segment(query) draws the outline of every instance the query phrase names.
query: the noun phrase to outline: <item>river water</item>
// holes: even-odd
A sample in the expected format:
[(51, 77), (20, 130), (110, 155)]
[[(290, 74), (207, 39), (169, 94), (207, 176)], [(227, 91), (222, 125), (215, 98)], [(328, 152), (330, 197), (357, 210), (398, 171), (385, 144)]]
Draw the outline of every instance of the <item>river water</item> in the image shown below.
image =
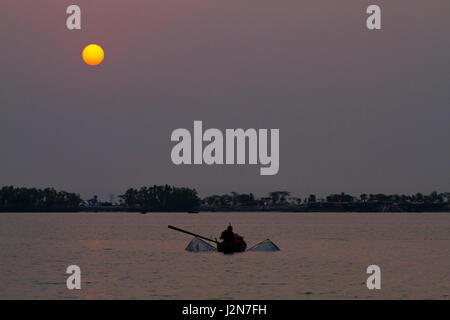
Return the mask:
[[(150, 213), (143, 215), (134, 213), (0, 213), (0, 299), (253, 299), (429, 299), (450, 299), (450, 214), (417, 213), (237, 213)], [(233, 224), (235, 231), (244, 236), (249, 247), (269, 237), (282, 250), (278, 252), (249, 252), (231, 255), (216, 253), (191, 253), (184, 250), (192, 237), (166, 228), (169, 224), (213, 238), (218, 237), (229, 222)], [(78, 265), (81, 269), (81, 290), (67, 290), (65, 269), (70, 265)], [(381, 290), (368, 290), (366, 284), (367, 277), (366, 270), (369, 265), (378, 265), (381, 269)]]

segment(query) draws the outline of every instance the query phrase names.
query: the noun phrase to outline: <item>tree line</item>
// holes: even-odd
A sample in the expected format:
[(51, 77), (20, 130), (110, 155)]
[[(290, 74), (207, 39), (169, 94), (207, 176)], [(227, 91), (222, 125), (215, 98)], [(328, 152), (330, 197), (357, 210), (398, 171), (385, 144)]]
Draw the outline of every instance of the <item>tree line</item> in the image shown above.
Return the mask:
[(36, 188), (23, 188), (25, 187), (18, 188), (11, 186), (5, 186), (0, 189), (0, 209), (3, 211), (57, 211), (78, 210), (83, 201), (79, 194), (71, 193), (64, 191), (57, 191), (53, 188), (38, 189)]
[(237, 210), (246, 208), (261, 209), (294, 208), (308, 210), (333, 210), (337, 208), (341, 210), (378, 210), (381, 204), (385, 210), (410, 210), (415, 208), (424, 209), (435, 207), (448, 208), (450, 201), (450, 192), (440, 193), (434, 191), (428, 195), (420, 193), (410, 195), (398, 194), (363, 194), (356, 196), (344, 193), (331, 194), (323, 198), (319, 198), (313, 194), (303, 197), (293, 196), (287, 191), (274, 191), (263, 197), (257, 197), (252, 193), (242, 193), (232, 192), (227, 194), (206, 196), (202, 200), (195, 189), (165, 185), (156, 185), (148, 187), (130, 188), (118, 197), (118, 201), (100, 202), (97, 196), (85, 201), (77, 194), (64, 191), (58, 191), (53, 188), (47, 188), (43, 189), (6, 186), (0, 189), (0, 211), (80, 211), (92, 208), (97, 209), (108, 209), (135, 211), (186, 211), (200, 209), (233, 209)]
[(182, 187), (181, 188), (167, 185), (161, 186), (155, 186), (149, 187), (142, 187), (138, 189), (129, 188), (124, 194), (119, 196), (120, 202), (123, 205), (129, 208), (141, 208), (146, 210), (159, 211), (180, 211), (192, 209), (200, 204), (200, 199), (195, 189), (193, 189)]
[(400, 203), (450, 203), (450, 192), (440, 193), (434, 191), (428, 195), (417, 193), (412, 195), (396, 194), (387, 195), (385, 194), (362, 194), (358, 197), (342, 192), (338, 194), (331, 194), (323, 198), (319, 198), (315, 195), (311, 194), (303, 198), (291, 195), (290, 191), (273, 191), (266, 197), (256, 198), (252, 193), (246, 194), (240, 194), (233, 191), (229, 194), (209, 196), (203, 199), (203, 204), (211, 206), (270, 205), (274, 206), (287, 205), (304, 205), (316, 203), (369, 203), (373, 202)]

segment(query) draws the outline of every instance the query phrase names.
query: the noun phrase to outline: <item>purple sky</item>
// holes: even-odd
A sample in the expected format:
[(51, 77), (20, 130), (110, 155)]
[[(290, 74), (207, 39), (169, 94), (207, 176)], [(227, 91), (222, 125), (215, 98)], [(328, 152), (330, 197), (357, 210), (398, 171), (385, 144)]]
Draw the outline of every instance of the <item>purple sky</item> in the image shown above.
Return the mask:
[[(0, 185), (33, 186), (50, 186), (80, 193), (84, 196), (119, 194), (128, 187), (166, 183), (199, 188), (201, 195), (234, 191), (264, 194), (272, 190), (285, 189), (303, 197), (310, 193), (322, 195), (332, 192), (400, 193), (450, 191), (450, 125), (450, 2), (434, 0), (361, 1), (357, 0), (289, 1), (131, 0), (62, 1), (2, 0), (0, 7), (1, 70), (0, 83)], [(280, 173), (273, 177), (259, 176), (259, 166), (174, 166), (170, 159), (170, 133), (177, 128), (192, 128), (193, 120), (202, 120), (205, 128), (280, 128)], [(88, 43), (97, 43), (105, 49), (105, 60), (100, 67), (92, 68), (81, 62), (81, 51)], [(382, 31), (368, 31), (365, 26), (365, 9), (371, 3), (382, 7)], [(82, 9), (82, 31), (70, 31), (65, 28), (66, 6), (77, 3)]]

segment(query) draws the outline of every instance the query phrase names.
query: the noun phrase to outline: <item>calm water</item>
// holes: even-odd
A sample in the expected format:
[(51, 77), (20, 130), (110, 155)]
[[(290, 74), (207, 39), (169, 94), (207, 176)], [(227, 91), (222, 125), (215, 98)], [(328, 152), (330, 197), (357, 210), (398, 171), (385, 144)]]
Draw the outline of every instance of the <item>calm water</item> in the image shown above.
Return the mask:
[[(99, 298), (104, 299), (288, 299), (421, 298), (450, 299), (450, 214), (276, 213), (202, 213), (195, 215), (180, 213), (150, 213), (146, 215), (131, 213), (30, 213), (26, 214), (0, 214), (0, 298), (49, 299)], [(218, 253), (190, 253), (183, 250), (192, 237), (167, 229), (168, 223), (211, 237), (217, 237), (230, 221), (237, 231), (244, 236), (249, 246), (268, 238), (274, 241), (283, 251), (273, 253), (249, 252), (228, 256)], [(367, 277), (365, 270), (371, 264), (380, 265), (382, 272), (382, 290), (369, 292), (365, 284)], [(69, 291), (66, 287), (66, 267), (73, 264), (80, 265), (82, 272), (82, 290)]]

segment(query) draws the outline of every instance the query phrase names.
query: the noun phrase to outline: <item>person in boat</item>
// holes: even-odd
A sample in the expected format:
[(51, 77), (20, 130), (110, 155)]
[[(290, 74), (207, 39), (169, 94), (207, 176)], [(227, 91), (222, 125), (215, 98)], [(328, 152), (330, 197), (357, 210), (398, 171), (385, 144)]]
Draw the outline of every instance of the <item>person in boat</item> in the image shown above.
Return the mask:
[(220, 239), (221, 239), (225, 242), (232, 242), (234, 237), (233, 228), (230, 223), (230, 225), (222, 232)]
[(223, 241), (220, 246), (221, 251), (220, 249), (219, 251), (228, 252), (238, 252), (245, 251), (245, 250), (247, 246), (243, 238), (239, 235), (233, 232), (233, 228), (230, 224), (227, 228), (227, 229), (222, 232), (220, 239), (224, 240)]

